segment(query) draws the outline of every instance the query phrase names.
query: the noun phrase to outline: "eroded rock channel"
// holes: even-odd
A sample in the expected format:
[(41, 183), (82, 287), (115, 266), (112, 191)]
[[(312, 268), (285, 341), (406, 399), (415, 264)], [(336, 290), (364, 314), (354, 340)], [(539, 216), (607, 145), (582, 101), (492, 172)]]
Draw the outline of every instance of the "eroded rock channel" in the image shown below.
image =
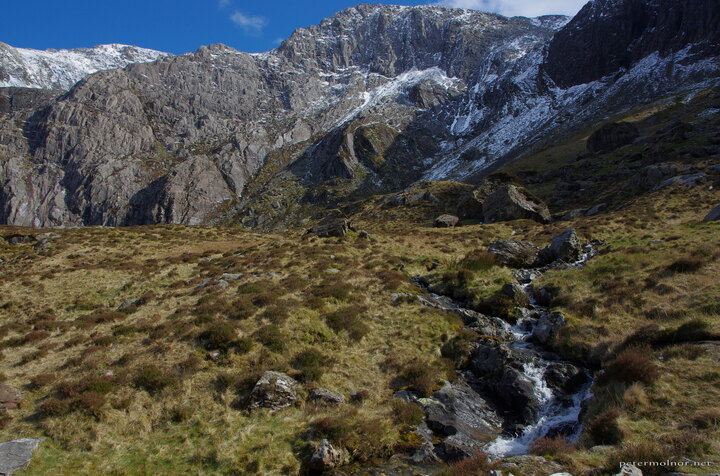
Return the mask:
[[(417, 462), (440, 461), (453, 462), (469, 457), (481, 450), (496, 458), (528, 454), (530, 444), (538, 438), (562, 436), (571, 440), (577, 438), (581, 430), (580, 416), (583, 404), (590, 396), (592, 376), (589, 370), (576, 363), (567, 361), (550, 350), (548, 344), (565, 324), (564, 316), (537, 301), (534, 280), (550, 269), (581, 267), (595, 254), (593, 244), (582, 245), (572, 229), (554, 238), (550, 246), (531, 252), (536, 256), (530, 260), (525, 259), (526, 267), (512, 272), (517, 282), (502, 289), (517, 303), (513, 318), (488, 315), (469, 308), (467, 304), (437, 292), (438, 288), (425, 278), (417, 277), (415, 282), (427, 292), (423, 295), (395, 293), (392, 300), (418, 300), (421, 304), (457, 314), (476, 338), (465, 350), (454, 382), (448, 382), (430, 397), (422, 397), (410, 391), (399, 391), (396, 397), (422, 405), (426, 419), (417, 431), (427, 440), (425, 446), (414, 458)], [(527, 254), (530, 244), (519, 242), (498, 242), (491, 247), (500, 261), (522, 260), (518, 253)]]

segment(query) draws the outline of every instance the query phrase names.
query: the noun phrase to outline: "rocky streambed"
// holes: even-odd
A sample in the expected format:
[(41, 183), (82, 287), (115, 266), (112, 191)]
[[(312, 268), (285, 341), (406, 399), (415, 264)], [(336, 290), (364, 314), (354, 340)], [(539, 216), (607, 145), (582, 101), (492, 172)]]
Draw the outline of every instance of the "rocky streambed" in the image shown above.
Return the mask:
[(581, 267), (596, 253), (591, 245), (581, 246), (573, 230), (555, 237), (552, 244), (537, 254), (545, 261), (544, 265), (518, 269), (514, 273), (517, 283), (508, 286), (507, 293), (523, 294), (517, 299), (524, 304), (518, 307), (512, 320), (476, 312), (455, 299), (435, 293), (426, 279), (418, 278), (415, 282), (427, 291), (425, 295), (395, 294), (393, 300), (416, 299), (424, 305), (455, 313), (461, 317), (469, 334), (476, 337), (467, 350), (465, 359), (459, 367), (455, 381), (447, 383), (430, 397), (422, 397), (409, 391), (399, 391), (396, 397), (422, 405), (426, 418), (417, 430), (426, 443), (412, 458), (418, 463), (433, 461), (454, 462), (473, 455), (481, 449), (495, 459), (528, 454), (531, 443), (538, 438), (562, 436), (570, 440), (577, 438), (581, 430), (580, 416), (583, 404), (591, 395), (592, 376), (590, 371), (575, 363), (564, 360), (548, 349), (548, 344), (564, 325), (564, 317), (536, 300), (533, 281), (549, 269)]

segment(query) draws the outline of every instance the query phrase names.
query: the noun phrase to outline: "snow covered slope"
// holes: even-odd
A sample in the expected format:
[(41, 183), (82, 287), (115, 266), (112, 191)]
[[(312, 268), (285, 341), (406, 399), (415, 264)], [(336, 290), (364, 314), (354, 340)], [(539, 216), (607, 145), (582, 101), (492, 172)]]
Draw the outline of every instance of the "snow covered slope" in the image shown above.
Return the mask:
[(118, 44), (113, 44), (69, 50), (40, 50), (17, 48), (0, 42), (0, 87), (17, 87), (67, 90), (84, 77), (97, 71), (122, 68), (132, 63), (141, 63), (152, 62), (169, 54), (153, 50)]

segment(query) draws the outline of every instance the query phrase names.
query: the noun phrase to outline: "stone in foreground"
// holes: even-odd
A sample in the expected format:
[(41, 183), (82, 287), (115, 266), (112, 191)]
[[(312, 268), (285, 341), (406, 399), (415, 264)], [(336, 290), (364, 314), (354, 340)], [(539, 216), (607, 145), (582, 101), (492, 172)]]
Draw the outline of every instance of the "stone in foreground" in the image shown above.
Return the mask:
[(9, 476), (14, 472), (26, 468), (29, 464), (33, 454), (39, 445), (42, 439), (26, 438), (3, 443), (0, 443), (0, 475)]
[(299, 385), (294, 379), (283, 373), (272, 371), (266, 371), (255, 385), (248, 399), (248, 410), (255, 410), (261, 408), (268, 408), (272, 410), (278, 410), (292, 405), (299, 400), (298, 391)]

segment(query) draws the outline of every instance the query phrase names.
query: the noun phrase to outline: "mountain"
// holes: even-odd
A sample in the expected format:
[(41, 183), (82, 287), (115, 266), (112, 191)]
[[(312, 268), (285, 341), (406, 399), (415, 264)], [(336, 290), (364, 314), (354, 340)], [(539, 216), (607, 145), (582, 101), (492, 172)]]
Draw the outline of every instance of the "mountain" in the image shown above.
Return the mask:
[[(0, 222), (38, 226), (232, 222), (255, 226), (279, 226), (302, 219), (307, 207), (331, 208), (372, 194), (399, 191), (420, 180), (475, 180), (499, 167), (606, 116), (674, 94), (717, 84), (720, 67), (714, 47), (718, 28), (710, 20), (718, 8), (709, 1), (649, 2), (594, 0), (571, 21), (566, 17), (510, 18), (474, 11), (431, 6), (411, 7), (363, 5), (345, 10), (315, 26), (298, 30), (274, 51), (250, 55), (219, 44), (200, 48), (197, 52), (91, 75), (60, 98), (40, 107), (18, 108), (3, 116), (0, 132)], [(610, 29), (619, 18), (627, 22), (617, 31)], [(613, 42), (603, 39), (617, 34), (623, 37)], [(632, 52), (618, 57), (631, 44)], [(703, 16), (691, 24), (698, 11)]]
[(83, 78), (98, 71), (122, 68), (129, 64), (151, 62), (170, 55), (158, 51), (132, 46), (116, 44), (101, 45), (90, 48), (83, 48), (68, 50), (38, 50), (12, 47), (0, 41), (0, 87), (10, 87), (33, 88), (53, 90), (68, 90)]

